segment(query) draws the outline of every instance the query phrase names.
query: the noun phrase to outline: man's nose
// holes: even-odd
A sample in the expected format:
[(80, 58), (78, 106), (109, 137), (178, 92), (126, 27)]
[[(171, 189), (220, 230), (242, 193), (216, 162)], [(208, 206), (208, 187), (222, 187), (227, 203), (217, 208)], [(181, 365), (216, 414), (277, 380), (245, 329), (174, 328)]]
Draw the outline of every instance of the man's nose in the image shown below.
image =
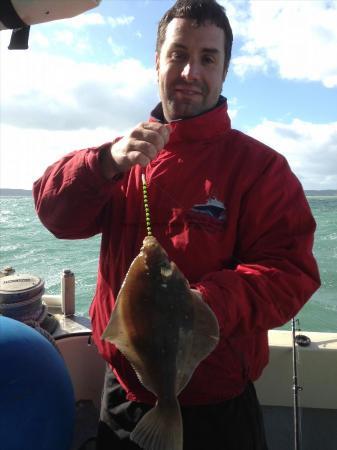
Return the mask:
[(196, 80), (200, 78), (200, 68), (198, 64), (193, 62), (188, 62), (184, 67), (182, 72), (181, 74), (184, 79), (188, 81), (191, 81)]

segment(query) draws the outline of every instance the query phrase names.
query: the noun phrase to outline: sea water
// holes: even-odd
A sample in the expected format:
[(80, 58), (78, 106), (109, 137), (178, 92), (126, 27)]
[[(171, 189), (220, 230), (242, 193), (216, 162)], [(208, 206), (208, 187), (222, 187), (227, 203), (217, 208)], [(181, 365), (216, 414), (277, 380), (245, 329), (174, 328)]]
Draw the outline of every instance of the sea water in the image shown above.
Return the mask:
[[(17, 273), (27, 273), (39, 276), (45, 280), (46, 293), (51, 294), (60, 294), (60, 279), (63, 269), (70, 269), (75, 273), (76, 281), (76, 313), (86, 316), (95, 290), (100, 242), (100, 236), (82, 240), (58, 240), (41, 224), (35, 213), (33, 199), (29, 197), (0, 197), (0, 269), (9, 265), (13, 267)], [(315, 237), (314, 252), (319, 265), (322, 282), (322, 286), (298, 314), (301, 329), (316, 331), (326, 331), (337, 332), (337, 197), (307, 197), (317, 224), (317, 229)], [(290, 324), (286, 324), (284, 328), (290, 329)]]

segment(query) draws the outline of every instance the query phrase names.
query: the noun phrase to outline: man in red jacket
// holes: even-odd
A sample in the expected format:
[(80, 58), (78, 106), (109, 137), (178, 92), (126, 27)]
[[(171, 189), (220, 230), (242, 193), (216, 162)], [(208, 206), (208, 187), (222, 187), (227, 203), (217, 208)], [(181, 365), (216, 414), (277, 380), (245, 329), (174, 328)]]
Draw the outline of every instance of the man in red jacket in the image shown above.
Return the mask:
[(220, 341), (217, 347), (198, 367), (179, 398), (182, 408), (185, 450), (263, 450), (267, 448), (259, 406), (252, 382), (258, 378), (268, 361), (267, 331), (290, 320), (319, 286), (319, 275), (312, 251), (315, 223), (300, 184), (281, 155), (259, 142), (231, 128), (225, 99), (220, 95), (230, 61), (232, 34), (224, 9), (213, 0), (179, 0), (163, 17), (158, 28), (156, 64), (161, 102), (154, 110), (149, 121), (139, 124), (126, 136), (100, 147), (72, 152), (50, 167), (34, 186), (36, 209), (44, 225), (59, 238), (76, 239), (103, 233), (96, 293), (90, 309), (94, 338), (99, 350), (108, 363), (97, 442), (97, 449), (138, 449), (129, 439), (130, 432), (156, 399), (140, 383), (126, 360), (115, 347), (100, 338), (109, 320), (120, 286), (133, 259), (138, 253), (146, 231), (143, 208), (141, 175), (145, 173), (151, 206), (153, 233), (189, 281), (215, 313), (220, 327)]

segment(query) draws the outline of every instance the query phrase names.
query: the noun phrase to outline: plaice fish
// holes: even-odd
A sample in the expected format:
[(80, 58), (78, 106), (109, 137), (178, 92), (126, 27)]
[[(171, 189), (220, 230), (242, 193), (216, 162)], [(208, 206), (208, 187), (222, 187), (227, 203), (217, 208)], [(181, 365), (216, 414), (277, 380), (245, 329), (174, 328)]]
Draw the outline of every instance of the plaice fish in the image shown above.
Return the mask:
[(177, 397), (187, 384), (199, 363), (216, 347), (219, 337), (219, 329), (217, 320), (214, 314), (198, 293), (190, 289), (189, 283), (174, 263), (169, 261), (166, 252), (153, 236), (146, 236), (139, 254), (132, 262), (121, 288), (108, 325), (102, 337), (115, 345), (126, 357), (135, 371), (141, 383), (157, 397), (156, 405), (140, 420), (130, 436), (135, 443), (146, 450), (183, 450), (183, 429), (180, 407)]

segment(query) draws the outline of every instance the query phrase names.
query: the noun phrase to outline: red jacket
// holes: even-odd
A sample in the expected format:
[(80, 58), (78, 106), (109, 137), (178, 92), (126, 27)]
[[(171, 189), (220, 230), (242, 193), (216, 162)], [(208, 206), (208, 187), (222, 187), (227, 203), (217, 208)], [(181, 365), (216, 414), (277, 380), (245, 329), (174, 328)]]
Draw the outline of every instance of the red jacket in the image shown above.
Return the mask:
[[(294, 316), (319, 286), (319, 275), (312, 251), (315, 224), (300, 183), (291, 171), (284, 157), (261, 143), (236, 130), (231, 130), (226, 103), (200, 116), (172, 123), (172, 132), (167, 147), (145, 168), (153, 233), (193, 286), (199, 290), (216, 315), (220, 326), (220, 342), (215, 351), (200, 364), (189, 383), (180, 396), (181, 404), (204, 404), (222, 401), (240, 394), (248, 379), (257, 380), (268, 361), (267, 330), (281, 326)], [(59, 238), (70, 239), (86, 238), (102, 232), (102, 241), (96, 293), (90, 309), (94, 339), (102, 355), (112, 366), (119, 380), (127, 391), (129, 399), (153, 403), (154, 396), (143, 388), (126, 360), (113, 345), (99, 339), (108, 322), (119, 289), (130, 264), (139, 251), (146, 232), (141, 181), (141, 168), (137, 166), (119, 180), (105, 181), (100, 173), (99, 155), (104, 146), (72, 152), (50, 167), (34, 185), (36, 208), (42, 223)]]

